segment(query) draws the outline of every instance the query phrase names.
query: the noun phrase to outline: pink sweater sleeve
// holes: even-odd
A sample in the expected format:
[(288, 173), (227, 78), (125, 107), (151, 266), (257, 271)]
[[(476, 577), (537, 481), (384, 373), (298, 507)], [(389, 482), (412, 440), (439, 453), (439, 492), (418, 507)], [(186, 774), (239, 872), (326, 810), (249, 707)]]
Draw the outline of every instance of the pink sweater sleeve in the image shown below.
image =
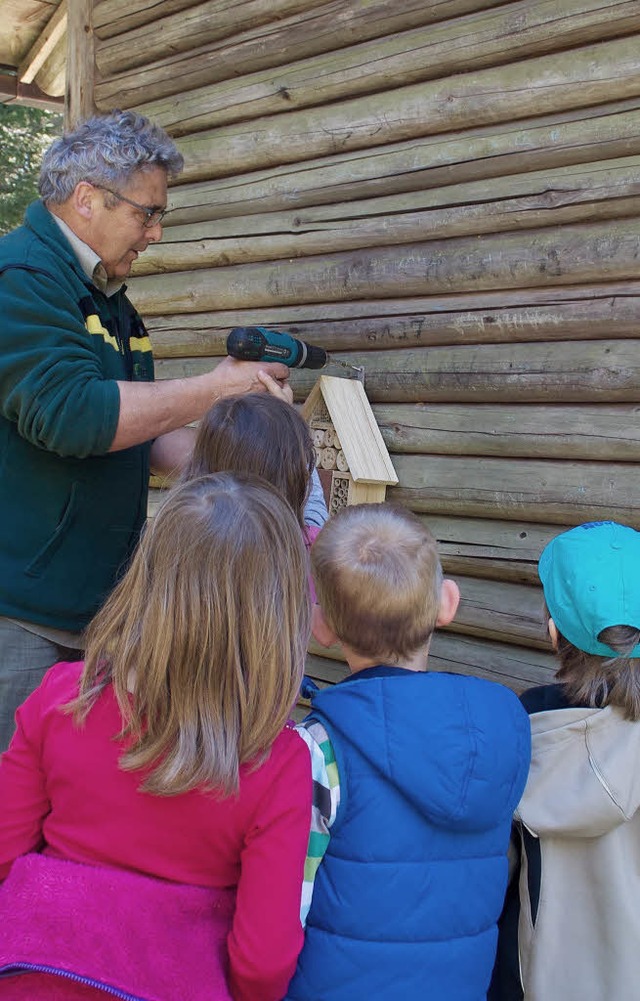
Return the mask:
[(246, 837), (242, 854), (235, 915), (228, 941), (230, 968), (229, 980), (234, 1001), (279, 1001), (285, 994), (303, 943), (303, 932), (300, 921), (300, 898), (310, 826), (312, 784), (308, 751), (305, 744), (294, 731), (285, 731), (286, 745), (277, 762), (268, 762), (264, 767), (276, 766), (255, 815), (253, 825)]
[(13, 862), (17, 857), (37, 848), (41, 845), (43, 821), (50, 809), (45, 780), (40, 760), (41, 716), (42, 685), (32, 693), (17, 711), (16, 718), (17, 728), (9, 747), (0, 760), (0, 882), (6, 878)]

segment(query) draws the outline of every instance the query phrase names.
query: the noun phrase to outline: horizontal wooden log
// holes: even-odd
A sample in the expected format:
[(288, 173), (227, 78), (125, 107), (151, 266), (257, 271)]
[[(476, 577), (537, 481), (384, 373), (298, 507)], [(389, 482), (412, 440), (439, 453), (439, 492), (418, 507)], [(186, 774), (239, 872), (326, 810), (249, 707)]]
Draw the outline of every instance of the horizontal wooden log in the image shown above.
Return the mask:
[[(640, 352), (635, 341), (611, 341), (505, 344), (428, 349), (424, 348), (339, 355), (342, 360), (364, 368), (368, 399), (373, 403), (486, 402), (503, 405), (511, 402), (526, 403), (637, 402), (640, 382)], [(208, 359), (158, 359), (157, 369), (159, 378), (179, 378), (209, 371), (218, 362)], [(291, 377), (297, 400), (306, 397), (317, 380), (318, 370), (293, 370)]]
[[(389, 36), (412, 27), (460, 17), (471, 12), (497, 6), (490, 0), (440, 0), (426, 4), (419, 0), (405, 0), (399, 5), (396, 0), (333, 0), (314, 9), (304, 10), (229, 37), (167, 56), (129, 71), (125, 70), (98, 83), (95, 91), (97, 106), (105, 111), (114, 106), (132, 107), (159, 97), (191, 91), (206, 84), (241, 76), (291, 61), (293, 53), (296, 60), (335, 50), (373, 38)], [(98, 9), (109, 6), (117, 21), (101, 17), (96, 30), (102, 38), (145, 23), (138, 12), (123, 13), (121, 0), (105, 0)]]
[[(128, 0), (126, 6), (122, 5), (122, 0), (94, 0), (93, 27), (97, 37), (104, 39), (122, 34), (134, 28), (144, 25), (155, 24), (158, 19), (158, 0)], [(195, 6), (198, 0), (162, 0), (162, 15), (165, 17)]]
[(451, 632), (534, 648), (552, 652), (547, 627), (547, 617), (543, 614), (544, 604), (541, 587), (502, 581), (457, 577), (456, 582), (460, 588), (461, 600), (454, 620), (449, 628)]
[(147, 23), (105, 40), (96, 39), (96, 63), (101, 75), (105, 77), (146, 64), (176, 52), (188, 52), (194, 48), (194, 39), (199, 45), (229, 37), (244, 29), (262, 25), (292, 13), (318, 7), (324, 0), (245, 0), (240, 4), (233, 0), (204, 0), (183, 10), (176, 10), (154, 20), (152, 31)]
[(285, 330), (328, 351), (343, 350), (363, 351), (389, 348), (509, 342), (602, 339), (611, 336), (637, 338), (640, 309), (640, 283), (629, 282), (550, 289), (527, 289), (469, 295), (345, 302), (326, 302), (301, 306), (272, 306), (258, 309), (150, 316), (146, 318), (157, 358), (223, 355), (229, 330), (238, 325), (264, 325)]
[(640, 86), (640, 56), (636, 37), (613, 40), (572, 50), (570, 59), (558, 59), (555, 54), (398, 88), (374, 95), (345, 100), (325, 107), (299, 110), (199, 132), (177, 140), (186, 162), (182, 182), (208, 179), (278, 164), (298, 162), (323, 155), (371, 147), (407, 139), (561, 111), (637, 96)]
[[(504, 684), (519, 693), (533, 686), (552, 683), (557, 665), (552, 655), (544, 651), (486, 640), (458, 635), (446, 630), (438, 630), (433, 637), (429, 659), (429, 669), (482, 677)], [(346, 663), (313, 653), (307, 656), (306, 673), (319, 682), (333, 684), (347, 676), (348, 670)]]
[(186, 223), (325, 204), (334, 204), (366, 197), (437, 188), (452, 184), (528, 171), (640, 154), (640, 99), (634, 98), (593, 108), (582, 108), (502, 125), (484, 126), (442, 136), (423, 136), (383, 146), (372, 146), (366, 151), (346, 151), (294, 164), (289, 164), (173, 187), (170, 192), (171, 213), (166, 217), (166, 225)]
[(168, 227), (162, 243), (152, 244), (132, 268), (132, 275), (179, 271), (293, 257), (446, 238), (504, 232), (640, 215), (640, 156), (627, 158), (490, 179), (420, 192), (414, 192), (338, 204)]
[(387, 448), (395, 454), (420, 454), (479, 455), (503, 457), (584, 459), (592, 461), (619, 462), (640, 462), (640, 405), (616, 406), (457, 405), (427, 404), (408, 405), (375, 405), (374, 413)]
[(429, 662), (429, 669), (482, 677), (504, 684), (519, 693), (530, 687), (552, 683), (557, 666), (553, 655), (543, 651), (457, 635), (447, 631), (438, 630), (434, 636), (431, 647)]
[(396, 455), (393, 460), (400, 484), (387, 490), (387, 498), (420, 513), (470, 517), (524, 520), (564, 525), (612, 519), (640, 529), (640, 510), (637, 499), (640, 482), (640, 466), (636, 463), (609, 463), (463, 457)]
[(602, 6), (599, 0), (565, 0), (560, 11), (555, 0), (521, 0), (506, 6), (440, 24), (423, 26), (345, 48), (339, 47), (340, 24), (335, 23), (337, 50), (282, 66), (198, 88), (176, 91), (167, 98), (150, 91), (138, 109), (178, 137), (235, 122), (385, 91), (415, 83), (559, 51), (579, 45), (636, 32), (640, 26), (640, 8), (622, 0)]
[(430, 514), (420, 516), (438, 541), (438, 547), (444, 571), (449, 576), (479, 577), (485, 579), (531, 584), (540, 584), (537, 569), (540, 554), (549, 541), (570, 525), (547, 525), (530, 522), (458, 517)]
[(141, 277), (131, 284), (131, 295), (144, 315), (295, 304), (335, 300), (447, 294), (488, 290), (631, 280), (638, 276), (637, 250), (640, 239), (640, 219), (636, 217), (591, 224), (475, 237), (466, 237), (285, 260)]

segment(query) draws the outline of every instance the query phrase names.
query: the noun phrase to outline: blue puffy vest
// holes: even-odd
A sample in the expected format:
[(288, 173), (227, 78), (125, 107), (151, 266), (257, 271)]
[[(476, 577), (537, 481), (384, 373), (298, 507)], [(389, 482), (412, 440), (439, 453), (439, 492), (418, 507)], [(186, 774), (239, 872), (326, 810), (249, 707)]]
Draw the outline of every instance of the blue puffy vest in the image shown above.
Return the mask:
[(529, 718), (514, 694), (503, 686), (475, 678), (379, 667), (364, 670), (314, 697), (311, 716), (325, 725), (334, 749), (340, 781), (340, 804), (327, 851), (317, 874), (304, 947), (287, 996), (290, 1001), (480, 1001), (485, 998), (495, 955), (497, 928), (507, 880), (507, 853), (512, 815), (525, 786), (530, 757)]

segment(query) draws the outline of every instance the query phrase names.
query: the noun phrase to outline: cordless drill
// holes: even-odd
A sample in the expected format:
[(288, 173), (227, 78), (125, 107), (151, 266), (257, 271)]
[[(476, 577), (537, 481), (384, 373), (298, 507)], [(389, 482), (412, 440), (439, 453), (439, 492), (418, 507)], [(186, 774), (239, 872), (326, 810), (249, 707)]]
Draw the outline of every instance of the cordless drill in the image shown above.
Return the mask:
[(329, 359), (327, 352), (321, 348), (298, 339), (287, 333), (254, 326), (232, 328), (227, 339), (227, 353), (238, 360), (280, 362), (291, 368), (303, 368), (316, 369), (323, 368)]

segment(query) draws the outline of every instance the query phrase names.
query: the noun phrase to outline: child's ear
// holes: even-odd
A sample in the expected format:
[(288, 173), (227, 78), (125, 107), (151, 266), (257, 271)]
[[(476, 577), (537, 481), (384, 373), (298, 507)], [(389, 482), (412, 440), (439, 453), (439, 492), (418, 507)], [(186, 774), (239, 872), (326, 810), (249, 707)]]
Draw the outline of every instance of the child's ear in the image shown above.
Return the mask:
[(457, 611), (460, 599), (460, 593), (457, 583), (451, 579), (445, 578), (442, 583), (439, 612), (436, 624), (437, 627), (445, 626), (451, 623), (454, 618)]
[(553, 619), (550, 617), (548, 621), (548, 631), (551, 642), (555, 651), (558, 647), (558, 633), (556, 625)]
[(312, 611), (311, 630), (314, 637), (323, 647), (330, 647), (337, 643), (338, 639), (328, 623), (321, 608), (318, 604), (313, 604)]

